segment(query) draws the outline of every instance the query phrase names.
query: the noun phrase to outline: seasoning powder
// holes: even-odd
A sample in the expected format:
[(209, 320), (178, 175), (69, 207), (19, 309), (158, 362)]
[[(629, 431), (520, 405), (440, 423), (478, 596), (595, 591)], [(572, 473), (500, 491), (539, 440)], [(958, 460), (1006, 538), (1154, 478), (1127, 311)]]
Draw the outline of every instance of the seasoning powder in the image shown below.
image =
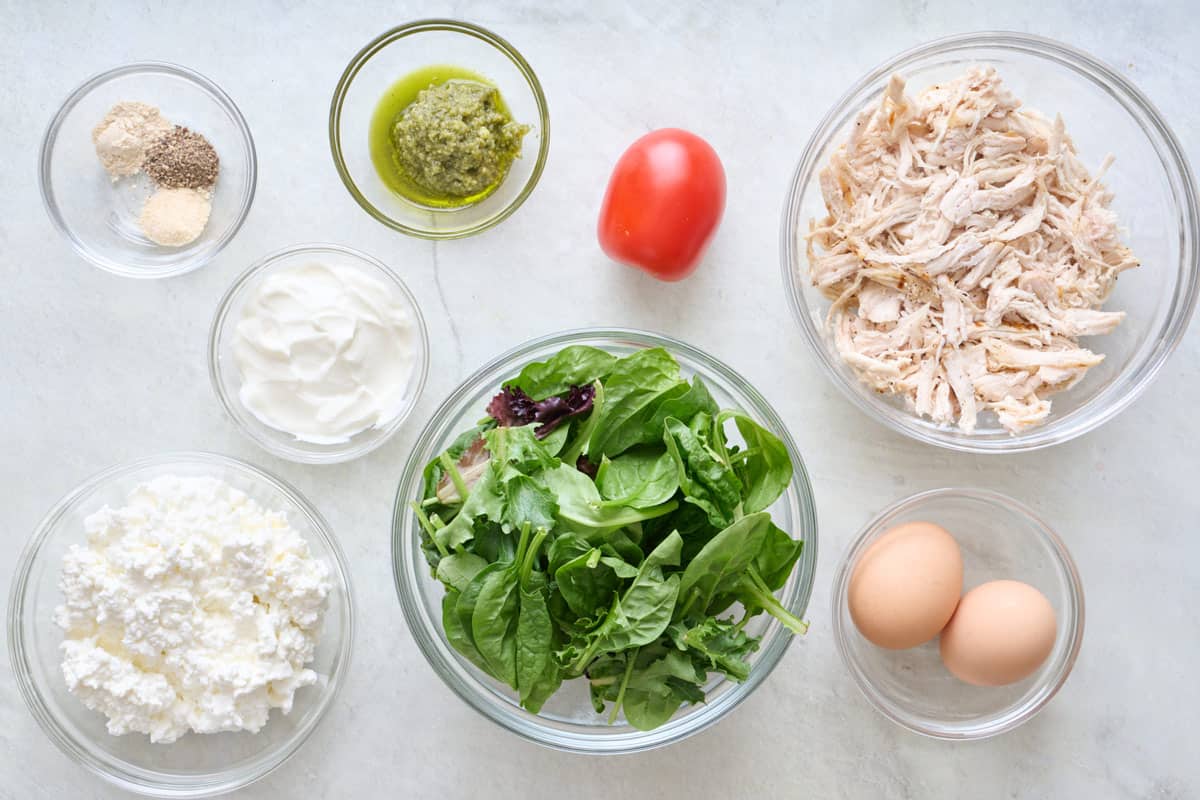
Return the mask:
[(219, 159), (214, 148), (204, 136), (185, 127), (176, 125), (172, 130), (153, 144), (147, 149), (143, 169), (159, 186), (169, 188), (211, 189), (215, 183), (219, 172)]

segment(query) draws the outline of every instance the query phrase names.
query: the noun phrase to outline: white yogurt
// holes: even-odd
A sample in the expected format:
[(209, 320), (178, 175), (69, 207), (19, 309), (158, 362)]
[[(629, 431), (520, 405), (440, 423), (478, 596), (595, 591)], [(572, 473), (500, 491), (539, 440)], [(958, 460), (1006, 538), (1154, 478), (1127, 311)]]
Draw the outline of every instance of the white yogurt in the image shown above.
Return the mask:
[(312, 263), (280, 270), (266, 276), (249, 295), (236, 328), (232, 350), (242, 378), (239, 400), (254, 416), (268, 426), (315, 444), (339, 444), (367, 429), (386, 425), (404, 409), (417, 358), (418, 333), (401, 291), (393, 285), (358, 268)]

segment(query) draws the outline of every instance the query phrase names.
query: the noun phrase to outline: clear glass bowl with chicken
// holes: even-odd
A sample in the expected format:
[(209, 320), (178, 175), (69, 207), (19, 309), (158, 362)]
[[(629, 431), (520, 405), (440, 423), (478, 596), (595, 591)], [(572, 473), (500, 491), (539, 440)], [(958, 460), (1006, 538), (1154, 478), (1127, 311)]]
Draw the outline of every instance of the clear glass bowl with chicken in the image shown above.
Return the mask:
[(792, 306), (823, 364), (856, 404), (916, 439), (959, 449), (991, 452), (1034, 449), (1074, 437), (1112, 417), (1144, 388), (1180, 337), (1196, 299), (1198, 209), (1189, 170), (1175, 139), (1146, 99), (1121, 77), (1088, 56), (1050, 41), (1020, 34), (974, 34), (936, 42), (895, 58), (863, 79), (823, 122), (797, 167), (783, 222), (783, 264)]

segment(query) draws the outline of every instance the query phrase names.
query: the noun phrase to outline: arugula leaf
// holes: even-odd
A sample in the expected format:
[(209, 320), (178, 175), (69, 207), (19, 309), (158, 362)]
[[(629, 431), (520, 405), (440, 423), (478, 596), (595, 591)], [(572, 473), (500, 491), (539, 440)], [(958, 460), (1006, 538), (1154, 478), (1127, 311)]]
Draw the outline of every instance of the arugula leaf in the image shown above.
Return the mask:
[(675, 465), (670, 454), (663, 449), (640, 447), (628, 451), (611, 460), (604, 456), (597, 473), (595, 483), (603, 499), (602, 506), (625, 506), (633, 508), (646, 508), (655, 506), (670, 500), (678, 488), (679, 483)]
[(616, 357), (598, 348), (582, 345), (573, 345), (565, 348), (543, 362), (536, 362), (526, 365), (516, 378), (505, 384), (519, 388), (536, 401), (566, 392), (573, 386), (583, 386), (605, 378), (617, 361)]
[(721, 447), (726, 446), (723, 431), (725, 422), (732, 419), (746, 444), (746, 449), (734, 453), (731, 457), (733, 468), (743, 487), (743, 512), (752, 513), (766, 509), (786, 490), (792, 478), (793, 468), (785, 446), (781, 440), (740, 411), (726, 410), (717, 415), (714, 430), (719, 438), (715, 444)]
[[(733, 521), (736, 509), (741, 500), (741, 483), (731, 467), (712, 451), (699, 435), (678, 419), (668, 418), (665, 422), (663, 441), (676, 466), (679, 484), (687, 501), (705, 510), (712, 525), (723, 529)], [(692, 422), (702, 421), (705, 415), (699, 414)]]
[(661, 347), (636, 352), (617, 361), (604, 383), (605, 403), (588, 446), (588, 454), (593, 460), (602, 455), (614, 456), (637, 443), (642, 428), (657, 406), (673, 392), (677, 396), (688, 390), (681, 378), (678, 363)]

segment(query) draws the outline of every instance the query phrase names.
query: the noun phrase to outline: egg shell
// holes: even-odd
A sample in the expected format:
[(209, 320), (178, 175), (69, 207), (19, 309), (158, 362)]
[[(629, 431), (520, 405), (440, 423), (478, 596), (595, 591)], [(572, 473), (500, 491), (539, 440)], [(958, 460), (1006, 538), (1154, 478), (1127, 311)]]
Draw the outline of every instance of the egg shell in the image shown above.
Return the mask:
[(1055, 612), (1049, 600), (1037, 589), (1020, 581), (996, 580), (975, 587), (963, 596), (954, 615), (942, 633), (940, 644), (941, 657), (949, 671), (964, 682), (979, 686), (1002, 686), (1022, 680), (1037, 670), (1045, 661), (1053, 649), (1057, 628)]
[(889, 649), (904, 649), (917, 646), (937, 636), (953, 614), (962, 592), (963, 578), (963, 562), (959, 547), (952, 535), (938, 525), (927, 522), (910, 522), (891, 529), (869, 546), (856, 563), (848, 588), (848, 605), (851, 616), (860, 633), (874, 644)]

